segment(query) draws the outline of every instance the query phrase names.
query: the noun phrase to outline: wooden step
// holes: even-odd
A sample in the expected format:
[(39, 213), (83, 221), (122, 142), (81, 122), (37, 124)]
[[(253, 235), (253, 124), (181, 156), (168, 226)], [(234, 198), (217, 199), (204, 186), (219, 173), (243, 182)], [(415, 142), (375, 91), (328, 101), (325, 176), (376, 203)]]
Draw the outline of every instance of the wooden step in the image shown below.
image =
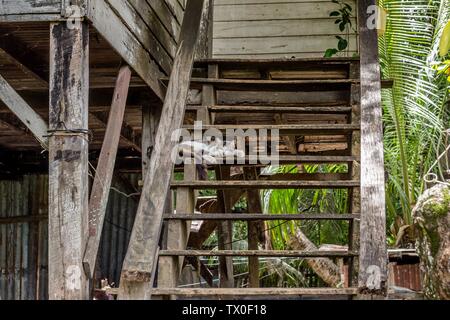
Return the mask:
[[(226, 133), (227, 130), (257, 130), (255, 131), (264, 130), (270, 131), (279, 130), (280, 135), (298, 135), (296, 136), (305, 135), (345, 135), (360, 130), (360, 125), (350, 124), (325, 124), (303, 125), (296, 125), (292, 124), (286, 125), (252, 125), (250, 124), (246, 125), (202, 125), (202, 131), (213, 130), (218, 130)], [(192, 125), (187, 125), (182, 128), (193, 131), (196, 128)]]
[(351, 296), (359, 294), (357, 288), (251, 288), (247, 289), (231, 288), (176, 288), (172, 289), (156, 288), (152, 290), (152, 296), (177, 296), (186, 298), (207, 297), (266, 297), (270, 296), (279, 299), (283, 297), (304, 296)]
[(360, 218), (360, 214), (225, 214), (221, 213), (213, 214), (196, 214), (179, 213), (175, 214), (167, 215), (163, 218), (166, 220), (191, 221), (281, 221), (279, 220), (288, 221), (313, 220), (323, 220), (346, 221), (354, 220)]
[[(348, 106), (332, 106), (328, 107), (324, 106), (260, 106), (234, 106), (221, 105), (217, 106), (211, 106), (206, 108), (213, 113), (228, 113), (232, 114), (239, 113), (279, 113), (302, 114), (346, 114), (352, 112), (352, 107)], [(198, 111), (200, 107), (187, 107), (187, 111)]]
[(215, 58), (209, 59), (200, 59), (195, 61), (195, 67), (204, 67), (208, 65), (218, 65), (228, 67), (278, 67), (287, 66), (291, 67), (300, 66), (310, 66), (316, 64), (323, 64), (325, 65), (330, 64), (334, 65), (335, 64), (343, 65), (352, 63), (360, 61), (358, 57), (338, 57), (328, 58), (316, 57), (314, 58), (305, 58), (283, 59), (236, 59), (219, 59)]
[(173, 189), (180, 188), (192, 188), (198, 190), (214, 189), (218, 190), (233, 189), (341, 189), (359, 187), (360, 182), (355, 180), (339, 181), (261, 181), (257, 180), (251, 181), (241, 181), (243, 180), (231, 181), (176, 181), (172, 182), (171, 187)]
[[(341, 156), (319, 155), (277, 155), (275, 159), (281, 164), (338, 164), (351, 163), (355, 161), (359, 161), (358, 157), (350, 156)], [(221, 163), (227, 166), (227, 160), (232, 161), (231, 165), (239, 164), (241, 165), (260, 165), (262, 161), (259, 160), (255, 163), (254, 159), (250, 159), (248, 156), (244, 158), (232, 158), (228, 159), (224, 157), (221, 162), (219, 158), (216, 159)], [(265, 158), (260, 159), (266, 162), (272, 160), (270, 155)]]
[(354, 257), (358, 255), (356, 252), (344, 250), (338, 251), (328, 251), (322, 250), (310, 251), (288, 250), (222, 250), (218, 251), (204, 250), (161, 250), (158, 256), (174, 257), (178, 256), (211, 257), (284, 257), (307, 258), (316, 258), (347, 257)]
[[(352, 84), (359, 84), (359, 79), (339, 79), (303, 80), (258, 80), (236, 79), (222, 79), (200, 78), (191, 78), (191, 88), (196, 89), (201, 89), (203, 85), (213, 85), (217, 90), (232, 91), (297, 91), (319, 91), (342, 90), (349, 90)], [(165, 77), (160, 80), (167, 85), (169, 78)]]
[[(248, 297), (273, 297), (277, 299), (282, 299), (283, 297), (314, 296), (353, 296), (358, 294), (358, 288), (244, 288), (246, 289), (240, 288), (155, 288), (151, 290), (152, 296), (176, 296), (184, 298), (204, 298), (209, 297), (213, 298), (226, 297), (232, 298), (237, 297), (243, 298)], [(105, 290), (105, 294), (118, 295), (118, 288), (110, 288)]]

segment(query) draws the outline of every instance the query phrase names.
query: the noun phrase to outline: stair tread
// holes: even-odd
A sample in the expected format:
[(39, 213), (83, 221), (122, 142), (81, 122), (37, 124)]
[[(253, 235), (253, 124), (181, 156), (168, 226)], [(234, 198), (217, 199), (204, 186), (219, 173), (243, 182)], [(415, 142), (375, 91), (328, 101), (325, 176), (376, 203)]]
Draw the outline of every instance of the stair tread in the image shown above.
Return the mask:
[(258, 296), (273, 295), (288, 296), (311, 295), (355, 295), (359, 292), (357, 288), (172, 288), (174, 289), (166, 288), (156, 288), (152, 290), (152, 295), (156, 296), (161, 295), (187, 296), (188, 297), (215, 296)]
[(360, 214), (290, 214), (264, 214), (260, 213), (254, 214), (228, 214), (224, 213), (206, 214), (197, 214), (178, 213), (164, 216), (164, 220), (174, 220), (197, 221), (214, 220), (223, 221), (227, 220), (238, 221), (250, 221), (255, 220), (257, 221), (282, 220), (352, 220), (360, 218)]
[(190, 188), (194, 188), (199, 190), (206, 189), (217, 189), (221, 190), (226, 189), (293, 189), (300, 188), (304, 189), (337, 188), (351, 188), (360, 186), (360, 182), (356, 180), (334, 181), (263, 181), (259, 180), (249, 181), (236, 180), (236, 181), (229, 180), (225, 181), (173, 181), (171, 185), (172, 189), (181, 187)]
[(244, 113), (249, 112), (272, 113), (332, 113), (348, 113), (352, 111), (352, 107), (348, 106), (332, 106), (334, 107), (316, 106), (293, 107), (285, 106), (231, 106), (221, 105), (219, 106), (212, 106), (208, 107), (210, 112), (221, 113)]
[(266, 65), (281, 64), (316, 63), (349, 63), (359, 61), (359, 57), (335, 57), (331, 58), (315, 57), (309, 58), (286, 58), (264, 59), (260, 59), (230, 58), (225, 59), (221, 58), (215, 58), (199, 59), (195, 61), (195, 65), (216, 64), (229, 64), (236, 65), (234, 64), (253, 65)]
[(161, 250), (158, 256), (178, 256), (217, 257), (221, 256), (242, 257), (297, 257), (310, 258), (333, 257), (353, 257), (358, 255), (355, 251), (341, 250), (328, 251), (322, 250), (309, 251), (295, 250), (222, 250), (218, 251), (204, 250)]
[[(222, 296), (237, 296), (242, 297), (249, 296), (276, 296), (279, 298), (282, 296), (304, 296), (321, 295), (326, 296), (330, 295), (337, 296), (349, 296), (358, 294), (358, 288), (154, 288), (151, 292), (152, 296), (172, 296), (195, 297)], [(107, 294), (118, 295), (118, 288), (109, 288), (105, 290)]]
[[(354, 156), (341, 156), (319, 155), (277, 155), (278, 162), (284, 164), (290, 164), (294, 163), (297, 164), (301, 163), (305, 164), (320, 163), (326, 163), (330, 164), (341, 163), (347, 163), (360, 160)], [(244, 164), (249, 164), (251, 160), (248, 156), (244, 158), (234, 158), (235, 161), (242, 160)], [(222, 162), (226, 165), (228, 159), (223, 157)], [(270, 160), (272, 156), (268, 155), (266, 160)], [(220, 160), (220, 157), (215, 159)]]
[[(206, 131), (212, 129), (222, 131), (243, 129), (241, 130), (266, 130), (270, 131), (275, 130), (279, 130), (280, 135), (344, 135), (361, 129), (360, 125), (354, 124), (304, 124), (300, 125), (296, 124), (283, 124), (279, 125), (263, 124), (254, 125), (252, 124), (246, 124), (238, 125), (234, 124), (226, 125), (216, 124), (218, 125), (203, 125), (201, 130)], [(187, 130), (194, 130), (197, 128), (193, 125), (186, 125), (182, 127)]]
[[(200, 78), (191, 78), (191, 87), (197, 89), (201, 89), (203, 85), (213, 85), (217, 90), (242, 91), (288, 91), (301, 91), (303, 90), (310, 91), (349, 90), (351, 84), (358, 84), (360, 79), (338, 79), (288, 80), (265, 80), (243, 79), (222, 79)], [(164, 77), (160, 80), (167, 85), (169, 78)]]

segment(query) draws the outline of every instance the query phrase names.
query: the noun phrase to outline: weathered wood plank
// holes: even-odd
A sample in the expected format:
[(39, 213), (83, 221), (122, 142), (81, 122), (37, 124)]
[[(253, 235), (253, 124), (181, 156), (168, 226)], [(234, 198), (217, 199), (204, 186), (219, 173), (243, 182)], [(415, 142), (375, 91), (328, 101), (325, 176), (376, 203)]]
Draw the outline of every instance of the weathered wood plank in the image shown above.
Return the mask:
[[(216, 22), (214, 25), (215, 39), (238, 38), (252, 38), (275, 37), (298, 37), (307, 36), (340, 35), (344, 37), (345, 32), (340, 32), (338, 28), (335, 26), (334, 22), (327, 18), (311, 19), (299, 20), (295, 19), (262, 21), (258, 20), (254, 21), (238, 21)], [(310, 37), (310, 41), (315, 41), (317, 38)], [(356, 24), (356, 20), (352, 19), (352, 23)]]
[[(159, 288), (173, 288), (178, 286), (178, 280), (183, 268), (184, 257), (160, 257), (159, 262), (158, 280), (157, 282)], [(182, 250), (186, 248), (188, 243), (190, 227), (190, 223), (185, 221), (177, 220), (167, 222), (167, 237), (166, 250)], [(193, 190), (188, 187), (176, 189), (176, 212), (181, 214), (182, 213), (186, 215), (193, 215), (195, 210), (195, 195)], [(184, 179), (189, 180), (196, 180), (196, 172), (195, 165), (184, 165)]]
[(111, 7), (121, 19), (123, 23), (133, 34), (140, 43), (150, 54), (158, 64), (164, 70), (166, 74), (170, 74), (172, 63), (172, 58), (171, 54), (174, 55), (176, 50), (175, 46), (172, 46), (171, 51), (167, 52), (165, 48), (160, 44), (159, 39), (156, 38), (139, 14), (128, 1), (118, 0), (106, 0)]
[(218, 251), (204, 250), (164, 250), (159, 253), (160, 256), (186, 256), (209, 257), (225, 257), (223, 256), (232, 257), (297, 257), (308, 258), (331, 257), (348, 257), (357, 255), (357, 253), (345, 250), (339, 251), (326, 251), (322, 250), (312, 251), (284, 250), (222, 250)]
[(179, 24), (181, 25), (183, 21), (184, 12), (184, 8), (182, 6), (178, 1), (179, 0), (164, 0), (164, 1), (169, 8), (173, 15), (176, 19)]
[(213, 52), (213, 29), (214, 25), (213, 21), (214, 5), (214, 0), (205, 1), (204, 15), (202, 18), (202, 22), (200, 34), (198, 42), (196, 55), (195, 58), (196, 59), (212, 58)]
[(359, 214), (356, 213), (352, 214), (278, 214), (274, 215), (270, 214), (264, 214), (261, 212), (260, 213), (244, 214), (223, 214), (219, 213), (209, 214), (197, 214), (192, 216), (182, 215), (166, 215), (164, 219), (168, 220), (213, 221), (227, 220), (242, 221), (268, 221), (285, 220), (289, 221), (302, 220), (350, 220), (359, 219)]
[(86, 241), (86, 236), (88, 225), (88, 92), (89, 66), (89, 27), (87, 23), (82, 23), (80, 28), (69, 29), (65, 23), (58, 23), (50, 25), (50, 109), (49, 124), (51, 135), (49, 139), (49, 240), (49, 299), (89, 299), (88, 281), (83, 270), (82, 262)]
[(173, 70), (167, 91), (168, 93), (164, 103), (154, 149), (147, 174), (144, 180), (142, 195), (132, 233), (121, 276), (120, 291), (119, 299), (148, 299), (151, 295), (152, 280), (156, 269), (156, 260), (165, 202), (170, 182), (173, 165), (170, 152), (176, 145), (177, 141), (172, 141), (171, 136), (174, 130), (181, 127), (184, 117), (185, 103), (187, 99), (189, 90), (189, 83), (192, 71), (195, 49), (199, 33), (203, 4), (202, 0), (196, 1), (190, 0), (187, 5), (181, 36), (180, 47), (174, 62)]
[[(255, 37), (249, 38), (223, 38), (214, 40), (214, 55), (237, 55), (260, 54), (264, 54), (268, 55), (275, 54), (282, 54), (286, 57), (299, 57), (298, 53), (304, 54), (319, 52), (323, 54), (317, 56), (323, 56), (327, 49), (335, 47), (337, 40), (334, 35), (316, 35), (311, 37), (307, 36), (301, 37), (296, 36), (276, 37), (265, 37), (259, 38)], [(357, 51), (357, 38), (354, 34), (349, 37), (349, 44), (350, 52), (354, 52)], [(270, 46), (266, 45), (270, 42)]]
[(380, 74), (380, 68), (378, 56), (378, 41), (376, 28), (369, 29), (367, 24), (370, 14), (367, 7), (376, 5), (376, 0), (359, 0), (359, 25), (361, 37), (360, 53), (361, 57), (361, 208), (360, 243), (359, 274), (358, 287), (361, 293), (386, 295), (387, 279), (386, 217), (385, 212), (385, 183), (381, 97)]
[(181, 31), (180, 23), (175, 19), (171, 12), (169, 8), (164, 1), (145, 0), (151, 7), (157, 15), (165, 27), (169, 32), (175, 41), (177, 41)]
[[(246, 191), (247, 204), (247, 208), (249, 212), (263, 212), (262, 207), (260, 190), (254, 189), (250, 189)], [(258, 226), (265, 226), (259, 222), (249, 221), (248, 224), (248, 250), (258, 250), (259, 239)], [(260, 280), (259, 275), (259, 261), (258, 257), (250, 257), (248, 262), (249, 266), (249, 288), (258, 288)], [(249, 181), (258, 179), (258, 174), (256, 168), (244, 167), (244, 178)], [(261, 231), (265, 228), (263, 228), (259, 231)]]
[(107, 124), (106, 132), (98, 162), (89, 202), (89, 232), (86, 249), (83, 260), (84, 270), (89, 277), (93, 279), (104, 221), (114, 170), (115, 162), (120, 140), (122, 124), (124, 117), (125, 110), (131, 76), (131, 69), (127, 66), (120, 68), (118, 75), (112, 103)]
[[(223, 288), (230, 288), (234, 287), (234, 269), (232, 257), (219, 257), (219, 286)], [(217, 224), (218, 250), (232, 250), (233, 230), (233, 226), (232, 221), (222, 221)], [(230, 193), (220, 189), (217, 193), (217, 208), (219, 211), (231, 213), (232, 205), (230, 201)], [(216, 166), (215, 170), (216, 178), (217, 180), (226, 179), (230, 179), (230, 167)]]
[(243, 181), (223, 180), (221, 181), (176, 181), (172, 182), (172, 188), (187, 187), (192, 187), (198, 190), (217, 189), (215, 190), (238, 189), (240, 188), (245, 189), (295, 189), (299, 188), (304, 189), (349, 188), (360, 186), (359, 185), (359, 181), (352, 180), (338, 181), (264, 181), (260, 180), (254, 181)]
[(9, 84), (0, 74), (0, 98), (5, 104), (21, 121), (31, 132), (36, 138), (39, 142), (44, 148), (48, 148), (48, 127), (47, 123), (43, 120), (41, 116), (34, 111), (25, 101)]
[(61, 0), (2, 0), (0, 3), (0, 16), (5, 15), (17, 15), (42, 14), (61, 13)]
[[(272, 297), (277, 299), (281, 296), (286, 297), (311, 296), (327, 296), (331, 297), (340, 296), (352, 296), (357, 294), (357, 288), (253, 288), (247, 289), (225, 288), (175, 288), (171, 289), (154, 289), (154, 296), (177, 296), (185, 298), (214, 297), (218, 298), (225, 297), (231, 298), (240, 297)], [(108, 289), (107, 294), (118, 294), (117, 289)]]
[(226, 21), (240, 21), (263, 20), (275, 20), (298, 19), (308, 19), (312, 17), (317, 18), (326, 18), (330, 19), (331, 27), (332, 28), (335, 19), (329, 16), (329, 13), (336, 10), (337, 6), (333, 3), (330, 2), (314, 1), (298, 3), (286, 3), (285, 1), (279, 2), (273, 1), (270, 3), (255, 3), (256, 1), (252, 3), (245, 3), (235, 6), (216, 5), (215, 10), (215, 21), (219, 22)]
[(173, 38), (169, 32), (164, 26), (159, 18), (152, 8), (150, 7), (146, 1), (138, 0), (128, 0), (130, 4), (134, 7), (136, 11), (145, 22), (155, 36), (161, 43), (164, 47), (170, 54), (173, 59), (176, 53), (177, 45), (177, 41)]
[[(343, 124), (333, 124), (329, 125), (325, 124), (291, 125), (248, 125), (225, 125), (203, 126), (202, 130), (206, 131), (210, 129), (221, 131), (225, 133), (229, 130), (237, 130), (241, 129), (245, 131), (248, 130), (256, 130), (256, 132), (264, 129), (269, 131), (278, 130), (280, 135), (339, 135), (361, 130), (359, 125)], [(191, 131), (195, 129), (194, 126), (183, 126), (183, 128)]]
[[(361, 109), (360, 104), (361, 96), (360, 87), (356, 85), (352, 85), (351, 93), (350, 97), (352, 106), (351, 121), (353, 124), (357, 124), (361, 123)], [(359, 250), (359, 220), (352, 220), (349, 225), (348, 246), (350, 250)], [(360, 205), (361, 199), (360, 188), (356, 187), (357, 188), (349, 189), (348, 204), (350, 211), (351, 212), (359, 213), (361, 209)], [(349, 138), (348, 145), (352, 155), (356, 158), (360, 160), (361, 152), (361, 133), (355, 131)], [(348, 263), (348, 284), (352, 287), (357, 281), (358, 259), (350, 259)], [(360, 180), (361, 166), (361, 161), (353, 161), (349, 166), (348, 174), (350, 179), (355, 179)], [(350, 65), (350, 77), (360, 77), (360, 63), (355, 62)]]

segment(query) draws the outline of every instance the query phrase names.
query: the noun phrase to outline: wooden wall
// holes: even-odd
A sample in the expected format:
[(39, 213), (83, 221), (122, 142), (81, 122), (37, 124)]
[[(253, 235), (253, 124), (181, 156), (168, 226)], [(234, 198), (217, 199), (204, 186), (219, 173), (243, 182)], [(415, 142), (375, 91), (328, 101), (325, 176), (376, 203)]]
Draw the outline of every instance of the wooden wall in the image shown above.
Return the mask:
[[(340, 7), (330, 1), (320, 0), (215, 0), (214, 35), (214, 56), (220, 58), (240, 57), (244, 58), (259, 57), (263, 58), (280, 57), (322, 57), (326, 49), (337, 47), (336, 34), (342, 34), (334, 23), (336, 19), (329, 17), (329, 13)], [(353, 34), (350, 38), (350, 49), (349, 56), (353, 56), (357, 49), (357, 36)], [(353, 7), (353, 11), (356, 17), (356, 0), (346, 1)], [(355, 18), (354, 26), (357, 26)]]
[[(184, 13), (184, 2), (180, 0), (108, 0), (102, 1), (94, 0), (90, 0), (90, 5), (91, 9), (88, 15), (94, 22), (94, 26), (101, 29), (100, 31), (115, 47), (115, 41), (120, 41), (122, 45), (128, 46), (130, 50), (136, 50), (135, 55), (143, 57), (146, 53), (140, 52), (142, 48), (136, 48), (136, 46), (141, 47), (150, 54), (153, 59), (166, 74), (170, 73), (173, 59), (176, 53), (178, 38)], [(107, 12), (101, 17), (95, 16), (94, 13)], [(108, 23), (104, 33), (102, 26)], [(130, 55), (134, 52), (126, 52)]]
[(177, 47), (177, 43), (184, 14), (184, 1), (178, 0), (90, 0), (87, 16), (97, 30), (160, 98), (164, 100), (164, 92), (159, 81), (162, 76), (170, 74)]

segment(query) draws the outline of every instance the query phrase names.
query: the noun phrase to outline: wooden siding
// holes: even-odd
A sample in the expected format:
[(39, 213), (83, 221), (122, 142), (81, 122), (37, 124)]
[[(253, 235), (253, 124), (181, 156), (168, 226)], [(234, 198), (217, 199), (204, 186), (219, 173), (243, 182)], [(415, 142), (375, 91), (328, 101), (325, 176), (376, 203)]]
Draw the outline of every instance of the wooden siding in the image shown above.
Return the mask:
[(143, 79), (162, 100), (164, 96), (164, 91), (161, 87), (158, 80), (161, 76), (170, 74), (174, 57), (176, 53), (178, 38), (184, 13), (184, 3), (180, 0), (162, 0), (158, 1), (148, 0), (90, 0), (89, 4), (88, 17), (98, 31), (123, 58)]
[[(130, 65), (152, 90), (162, 99), (164, 98), (164, 90), (161, 86), (158, 79), (163, 76), (170, 74), (174, 57), (177, 49), (177, 44), (185, 9), (185, 0), (79, 0), (85, 9), (81, 12), (91, 21), (93, 26), (98, 32), (121, 57), (126, 63)], [(38, 21), (51, 22), (64, 20), (65, 6), (69, 2), (65, 0), (0, 0), (0, 22), (34, 22)]]
[[(214, 57), (221, 58), (239, 57), (246, 58), (303, 57), (322, 57), (327, 48), (335, 48), (337, 44), (336, 34), (343, 35), (334, 22), (335, 18), (328, 17), (330, 13), (339, 7), (330, 1), (316, 0), (250, 0), (246, 1), (228, 0), (215, 0), (214, 29)], [(350, 36), (349, 53), (340, 55), (353, 56), (357, 51), (358, 44), (356, 34)], [(354, 0), (347, 0), (353, 9), (356, 16), (356, 4)], [(355, 17), (353, 27), (357, 26)]]
[(0, 0), (0, 21), (44, 21), (57, 20), (61, 19), (61, 6), (62, 0)]

